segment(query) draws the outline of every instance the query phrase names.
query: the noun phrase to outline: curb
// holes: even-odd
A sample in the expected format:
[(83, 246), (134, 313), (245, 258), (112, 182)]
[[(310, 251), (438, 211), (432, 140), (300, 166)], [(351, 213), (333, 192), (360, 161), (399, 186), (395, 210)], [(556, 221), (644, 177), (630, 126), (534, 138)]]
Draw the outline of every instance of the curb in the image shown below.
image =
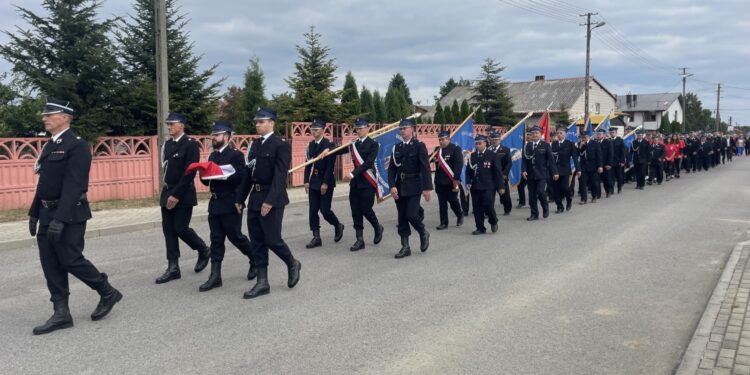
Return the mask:
[[(91, 230), (87, 230), (85, 237), (86, 240), (120, 234), (161, 228), (162, 223), (160, 221), (151, 221), (97, 229)], [(28, 247), (37, 247), (36, 238), (31, 237), (26, 239), (13, 240), (9, 241), (0, 241), (0, 251), (16, 249)], [(202, 213), (192, 215), (191, 223), (207, 221), (208, 213)], [(285, 207), (296, 207), (309, 204), (306, 198), (303, 200), (292, 202)], [(348, 191), (347, 194), (337, 195), (333, 197), (333, 201), (339, 201), (348, 199)]]
[(745, 246), (750, 245), (750, 240), (736, 244), (727, 260), (720, 278), (708, 302), (701, 318), (677, 368), (674, 373), (676, 375), (692, 375), (697, 372), (701, 359), (706, 348), (720, 309), (741, 254)]

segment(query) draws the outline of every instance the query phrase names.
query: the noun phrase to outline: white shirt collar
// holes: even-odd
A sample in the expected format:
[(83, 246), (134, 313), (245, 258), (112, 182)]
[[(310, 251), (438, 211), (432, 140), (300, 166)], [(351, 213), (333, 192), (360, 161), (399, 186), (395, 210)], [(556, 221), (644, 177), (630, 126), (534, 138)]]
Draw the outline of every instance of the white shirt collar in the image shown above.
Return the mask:
[(174, 142), (179, 142), (181, 139), (185, 134), (184, 131), (181, 135), (176, 138), (172, 138)]
[(360, 142), (364, 142), (368, 137), (367, 135), (363, 137), (358, 139)]
[(406, 145), (409, 145), (413, 140), (413, 137), (407, 141), (405, 140), (402, 142)]
[(316, 140), (314, 139), (315, 144), (318, 145), (319, 145), (323, 138), (322, 137), (318, 140)]
[(69, 128), (66, 128), (57, 134), (52, 136), (52, 141), (54, 142), (58, 140), (62, 134), (66, 132)]
[(262, 143), (263, 143), (274, 133), (272, 132), (271, 132), (267, 134), (262, 136), (261, 144)]
[(220, 154), (221, 153), (229, 146), (229, 143), (226, 143), (223, 147), (218, 150)]

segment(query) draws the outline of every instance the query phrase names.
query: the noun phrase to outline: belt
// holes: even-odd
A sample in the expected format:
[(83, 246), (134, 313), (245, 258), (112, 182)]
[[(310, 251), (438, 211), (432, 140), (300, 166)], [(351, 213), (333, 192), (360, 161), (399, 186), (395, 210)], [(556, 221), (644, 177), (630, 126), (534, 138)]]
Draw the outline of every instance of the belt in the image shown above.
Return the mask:
[[(40, 201), (42, 207), (46, 209), (50, 209), (55, 208), (59, 205), (59, 199), (52, 200), (48, 200), (42, 199)], [(79, 197), (79, 202), (82, 201), (87, 200), (87, 195), (88, 194), (84, 193)]]
[(272, 185), (268, 185), (254, 184), (252, 190), (257, 192), (270, 190), (271, 186)]
[(224, 198), (227, 197), (233, 196), (236, 194), (233, 192), (222, 192), (218, 193), (214, 192), (211, 192), (211, 198), (214, 199)]
[(407, 178), (416, 178), (420, 176), (420, 174), (418, 173), (400, 173), (399, 175), (402, 180), (406, 179)]

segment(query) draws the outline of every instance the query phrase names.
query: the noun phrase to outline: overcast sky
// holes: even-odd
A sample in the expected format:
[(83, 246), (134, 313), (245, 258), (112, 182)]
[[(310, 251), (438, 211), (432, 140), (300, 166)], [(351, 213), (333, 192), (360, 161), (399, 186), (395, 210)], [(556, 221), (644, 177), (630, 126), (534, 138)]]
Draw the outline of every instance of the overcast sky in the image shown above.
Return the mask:
[[(302, 34), (314, 24), (339, 67), (337, 89), (341, 87), (345, 73), (351, 69), (358, 84), (384, 91), (392, 75), (398, 71), (405, 76), (414, 100), (430, 105), (438, 89), (449, 77), (475, 79), (483, 58), (492, 56), (506, 66), (504, 77), (511, 81), (533, 80), (535, 75), (545, 75), (548, 79), (583, 76), (585, 72), (585, 28), (577, 25), (584, 20), (577, 15), (584, 9), (599, 13), (607, 25), (593, 30), (591, 72), (614, 94), (681, 92), (680, 67), (689, 67), (688, 91), (697, 92), (706, 108), (716, 107), (716, 82), (726, 85), (721, 98), (721, 116), (750, 126), (750, 0), (689, 1), (685, 0), (578, 1), (568, 0), (468, 0), (454, 1), (398, 0), (239, 1), (221, 0), (180, 0), (179, 4), (191, 20), (188, 26), (197, 53), (204, 55), (202, 66), (220, 63), (217, 76), (226, 77), (226, 85), (241, 84), (248, 59), (257, 55), (266, 76), (267, 94), (276, 94), (289, 90), (283, 79), (289, 76), (297, 59), (295, 45), (303, 43)], [(0, 24), (5, 31), (22, 23), (11, 4), (40, 10), (41, 0), (0, 1)], [(131, 12), (131, 0), (103, 0), (102, 17), (127, 15)], [(0, 60), (0, 70), (7, 71), (11, 66)], [(7, 41), (6, 35), (0, 35), (0, 44)]]

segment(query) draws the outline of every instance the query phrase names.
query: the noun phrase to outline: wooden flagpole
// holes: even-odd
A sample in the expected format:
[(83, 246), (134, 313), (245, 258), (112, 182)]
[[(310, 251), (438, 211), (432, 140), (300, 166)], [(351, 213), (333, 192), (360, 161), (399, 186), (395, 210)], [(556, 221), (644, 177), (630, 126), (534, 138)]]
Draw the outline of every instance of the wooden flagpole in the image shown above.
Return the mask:
[[(385, 126), (379, 129), (373, 131), (368, 134), (368, 137), (375, 138), (395, 128), (399, 125), (400, 121), (398, 121)], [(287, 173), (291, 173), (302, 168), (306, 166), (314, 163), (324, 158), (321, 154), (318, 156), (292, 168)], [(351, 141), (347, 143), (337, 147), (330, 151), (329, 154), (332, 154), (338, 151), (348, 147), (353, 143)], [(416, 113), (406, 118), (411, 118), (418, 117), (417, 113)]]

